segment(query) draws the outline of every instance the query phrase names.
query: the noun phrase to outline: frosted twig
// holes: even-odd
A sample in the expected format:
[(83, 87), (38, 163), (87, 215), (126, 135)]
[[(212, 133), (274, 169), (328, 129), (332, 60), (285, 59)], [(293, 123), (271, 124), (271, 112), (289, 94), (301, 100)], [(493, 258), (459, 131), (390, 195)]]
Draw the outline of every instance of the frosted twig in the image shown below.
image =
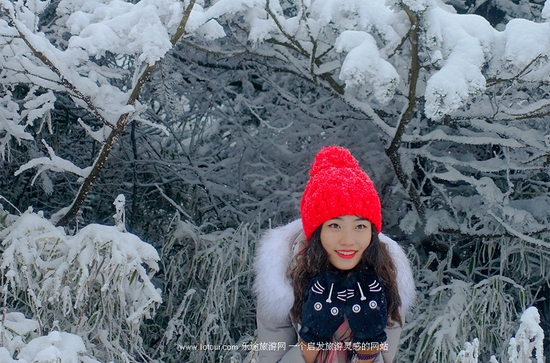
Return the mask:
[(19, 215), (21, 215), (21, 211), (13, 204), (6, 198), (4, 196), (0, 195), (0, 199), (1, 199), (7, 202), (10, 206), (16, 210)]
[(517, 237), (525, 241), (538, 246), (543, 247), (550, 250), (550, 243), (537, 239), (534, 238), (519, 232), (512, 227), (497, 216), (495, 214), (493, 211), (488, 211), (489, 216), (490, 215), (505, 228), (508, 232)]
[(177, 209), (179, 213), (183, 215), (191, 221), (193, 219), (183, 208), (179, 205), (171, 198), (167, 195), (165, 194), (161, 187), (157, 184), (155, 184), (155, 186), (160, 193), (162, 197), (166, 199), (171, 205)]

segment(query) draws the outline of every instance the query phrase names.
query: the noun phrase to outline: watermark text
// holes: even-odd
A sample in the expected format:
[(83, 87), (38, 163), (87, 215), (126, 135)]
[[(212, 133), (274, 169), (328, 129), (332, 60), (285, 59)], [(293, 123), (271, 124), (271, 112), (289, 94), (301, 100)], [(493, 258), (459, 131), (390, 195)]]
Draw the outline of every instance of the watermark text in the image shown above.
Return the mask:
[(177, 351), (235, 351), (239, 350), (252, 351), (267, 351), (286, 350), (286, 342), (261, 342), (257, 343), (243, 343), (239, 345), (231, 345), (201, 344), (177, 344)]

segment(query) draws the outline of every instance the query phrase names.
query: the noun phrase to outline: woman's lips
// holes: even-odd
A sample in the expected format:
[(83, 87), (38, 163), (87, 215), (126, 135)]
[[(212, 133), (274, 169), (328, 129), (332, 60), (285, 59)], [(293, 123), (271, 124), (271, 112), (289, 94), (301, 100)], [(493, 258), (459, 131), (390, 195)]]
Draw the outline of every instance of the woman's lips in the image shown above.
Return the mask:
[(340, 258), (346, 259), (350, 259), (354, 257), (356, 255), (357, 251), (355, 250), (337, 250), (335, 251)]

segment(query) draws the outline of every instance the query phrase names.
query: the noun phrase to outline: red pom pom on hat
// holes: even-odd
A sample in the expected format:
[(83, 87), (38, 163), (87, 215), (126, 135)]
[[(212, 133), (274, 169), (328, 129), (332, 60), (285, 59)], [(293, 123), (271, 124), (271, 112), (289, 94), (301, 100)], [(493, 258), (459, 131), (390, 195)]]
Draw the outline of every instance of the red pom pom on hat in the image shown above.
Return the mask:
[(347, 149), (340, 147), (334, 146), (330, 146), (324, 148), (317, 154), (313, 163), (312, 162), (310, 173), (309, 172), (310, 177), (314, 177), (319, 171), (329, 168), (352, 168), (361, 169), (357, 161), (351, 154)]
[(372, 222), (379, 233), (381, 229), (381, 206), (379, 197), (371, 180), (368, 176), (360, 167), (357, 161), (346, 148), (335, 146), (330, 146), (322, 149), (316, 156), (311, 166), (310, 177), (302, 196), (300, 208), (303, 227), (306, 237), (310, 239), (314, 231), (325, 222), (330, 219), (346, 215), (353, 215), (365, 218)]

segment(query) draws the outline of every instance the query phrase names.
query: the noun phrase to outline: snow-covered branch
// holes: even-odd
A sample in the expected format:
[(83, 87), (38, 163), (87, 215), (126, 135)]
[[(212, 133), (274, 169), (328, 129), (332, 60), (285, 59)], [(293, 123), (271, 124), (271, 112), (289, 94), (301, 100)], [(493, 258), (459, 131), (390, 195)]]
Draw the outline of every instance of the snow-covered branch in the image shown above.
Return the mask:
[(56, 155), (55, 151), (47, 144), (45, 140), (41, 140), (48, 152), (49, 157), (35, 158), (23, 165), (16, 171), (15, 176), (19, 175), (25, 171), (34, 168), (39, 169), (32, 180), (33, 184), (41, 173), (47, 170), (58, 172), (67, 172), (75, 174), (83, 178), (87, 177), (91, 170), (91, 166), (84, 169), (78, 167), (69, 161)]
[(29, 48), (32, 53), (52, 71), (56, 74), (60, 82), (67, 90), (71, 94), (75, 97), (83, 101), (94, 115), (105, 124), (112, 127), (112, 125), (100, 112), (97, 105), (95, 104), (90, 96), (83, 93), (80, 87), (76, 86), (70, 79), (75, 76), (71, 68), (60, 60), (64, 58), (62, 53), (52, 46), (47, 38), (42, 34), (36, 34), (26, 26), (24, 22), (19, 19), (13, 4), (6, 0), (2, 0), (1, 5), (4, 10), (10, 17), (10, 19), (21, 38)]
[[(131, 113), (127, 112), (120, 115), (115, 127), (106, 139), (88, 175), (81, 186), (78, 193), (70, 207), (57, 224), (61, 226), (66, 225), (78, 213), (88, 194), (92, 185), (98, 177), (111, 151), (119, 136), (124, 131)], [(144, 85), (157, 65), (149, 63), (137, 78), (130, 93), (123, 109), (133, 108)], [(191, 13), (195, 4), (195, 0), (191, 0), (190, 3), (182, 15), (176, 31), (170, 42), (174, 46), (183, 35)]]

